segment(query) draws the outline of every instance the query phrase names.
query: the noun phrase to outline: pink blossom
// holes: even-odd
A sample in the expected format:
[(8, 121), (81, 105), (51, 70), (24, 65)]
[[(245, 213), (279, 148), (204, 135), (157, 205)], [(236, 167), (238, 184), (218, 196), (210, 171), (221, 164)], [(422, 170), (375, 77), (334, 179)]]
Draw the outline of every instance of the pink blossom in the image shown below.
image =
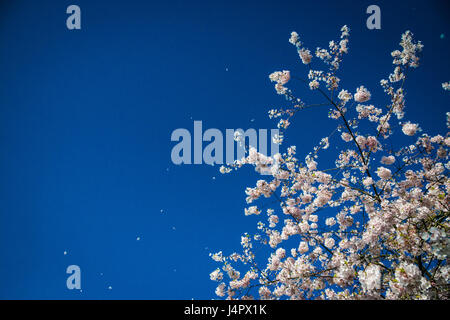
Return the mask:
[(258, 215), (260, 214), (260, 210), (255, 206), (251, 206), (251, 207), (245, 209), (245, 215)]
[(370, 92), (363, 86), (360, 86), (357, 90), (354, 96), (355, 101), (358, 102), (362, 103), (367, 101), (370, 100), (371, 96)]
[(341, 138), (346, 142), (350, 142), (352, 140), (352, 136), (348, 133), (347, 132), (343, 132), (341, 135)]
[(381, 274), (380, 267), (377, 265), (371, 264), (367, 266), (365, 270), (361, 271), (360, 270), (358, 274), (359, 276), (359, 281), (361, 282), (363, 290), (366, 292), (369, 291), (377, 290), (381, 288)]
[(269, 75), (269, 77), (272, 82), (276, 82), (282, 85), (286, 84), (290, 79), (290, 72), (286, 70), (282, 71), (278, 71), (273, 73)]
[(352, 100), (352, 95), (346, 90), (341, 90), (338, 95), (338, 97), (344, 104), (350, 100), (351, 98)]
[(327, 238), (324, 243), (326, 247), (330, 249), (334, 247), (335, 243), (335, 240), (332, 238)]
[(306, 253), (309, 249), (307, 242), (303, 241), (301, 242), (300, 243), (298, 249), (299, 253), (304, 254), (302, 253)]
[(217, 269), (210, 274), (210, 279), (214, 281), (221, 281), (223, 279), (223, 275), (221, 271), (218, 269)]
[(419, 125), (408, 122), (409, 123), (405, 123), (402, 127), (402, 130), (405, 135), (412, 136), (416, 133), (418, 129), (418, 126)]
[(377, 170), (377, 174), (381, 179), (386, 180), (390, 179), (392, 176), (392, 174), (390, 170), (386, 168), (382, 167), (379, 167)]
[(372, 178), (370, 177), (368, 177), (363, 180), (363, 185), (367, 187), (368, 186), (372, 185), (374, 182)]
[(309, 64), (311, 62), (312, 56), (310, 51), (302, 48), (298, 52), (301, 59), (304, 65), (305, 64)]
[(299, 36), (297, 32), (293, 31), (291, 34), (289, 41), (292, 44), (297, 46), (298, 44), (299, 46)]
[(386, 165), (390, 165), (394, 163), (395, 161), (395, 157), (391, 155), (389, 156), (383, 156), (381, 159), (381, 163)]

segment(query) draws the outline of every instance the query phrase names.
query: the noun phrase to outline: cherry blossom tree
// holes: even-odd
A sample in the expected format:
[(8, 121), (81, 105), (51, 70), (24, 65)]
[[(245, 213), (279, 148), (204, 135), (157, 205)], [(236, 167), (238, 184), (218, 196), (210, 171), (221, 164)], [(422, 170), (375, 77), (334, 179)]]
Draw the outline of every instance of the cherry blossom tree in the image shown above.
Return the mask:
[[(391, 52), (394, 67), (392, 73), (379, 82), (388, 100), (387, 106), (371, 104), (371, 92), (363, 84), (354, 90), (340, 89), (338, 71), (343, 57), (348, 51), (349, 27), (343, 26), (339, 41), (330, 41), (328, 49), (316, 48), (314, 58), (311, 51), (304, 46), (296, 32), (292, 32), (289, 42), (296, 47), (301, 61), (309, 70), (306, 78), (281, 70), (269, 75), (277, 93), (286, 97), (290, 107), (269, 111), (269, 117), (278, 120), (280, 135), (274, 140), (281, 145), (292, 118), (305, 108), (329, 107), (328, 117), (336, 121), (336, 126), (330, 135), (321, 139), (309, 154), (297, 157), (295, 145), (285, 148), (283, 153), (268, 158), (249, 145), (244, 158), (221, 168), (221, 173), (228, 173), (245, 165), (254, 166), (256, 171), (266, 176), (245, 190), (248, 206), (244, 211), (245, 215), (257, 215), (262, 218), (257, 224), (257, 234), (243, 234), (241, 244), (243, 252), (224, 255), (221, 251), (210, 256), (221, 265), (210, 274), (210, 279), (219, 282), (215, 294), (226, 299), (449, 299), (449, 268), (447, 262), (449, 251), (449, 194), (450, 190), (448, 149), (450, 145), (450, 134), (431, 136), (424, 134), (418, 124), (405, 121), (405, 83), (408, 72), (419, 66), (419, 55), (423, 48), (420, 41), (415, 42), (409, 30), (401, 36), (400, 49)], [(318, 104), (306, 104), (287, 85), (295, 81), (313, 91), (317, 96)], [(331, 144), (337, 148), (332, 161), (322, 161), (321, 155)], [(322, 70), (312, 68), (313, 60), (325, 64)], [(269, 208), (261, 198), (273, 198)], [(441, 84), (444, 90), (449, 90), (449, 82)], [(447, 113), (447, 128), (450, 128), (450, 113)]]

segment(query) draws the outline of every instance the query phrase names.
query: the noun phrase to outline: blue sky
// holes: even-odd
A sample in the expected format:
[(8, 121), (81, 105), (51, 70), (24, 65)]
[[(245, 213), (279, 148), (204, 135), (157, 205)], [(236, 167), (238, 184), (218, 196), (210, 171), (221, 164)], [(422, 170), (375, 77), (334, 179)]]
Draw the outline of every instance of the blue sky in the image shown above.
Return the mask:
[[(305, 76), (307, 71), (299, 61), (295, 48), (288, 43), (290, 32), (296, 30), (304, 43), (312, 49), (338, 37), (340, 27), (346, 23), (351, 29), (350, 52), (342, 66), (341, 85), (352, 91), (363, 83), (382, 104), (386, 103), (378, 83), (392, 71), (390, 52), (398, 47), (401, 33), (409, 29), (425, 44), (421, 65), (411, 76), (407, 84), (407, 117), (431, 134), (444, 132), (448, 98), (439, 85), (449, 79), (449, 5), (444, 1), (150, 1), (127, 0), (19, 1), (3, 0), (0, 5), (0, 221), (0, 299), (213, 299), (215, 284), (209, 280), (209, 273), (218, 266), (207, 255), (222, 249), (226, 254), (239, 249), (240, 235), (256, 230), (256, 218), (244, 216), (245, 187), (254, 185), (257, 175), (249, 168), (227, 176), (220, 175), (217, 165), (172, 165), (170, 134), (177, 128), (193, 129), (193, 120), (202, 120), (204, 128), (274, 128), (276, 124), (265, 116), (270, 108), (284, 105), (284, 100), (274, 92), (268, 76), (273, 70), (286, 70)], [(287, 144), (297, 144), (299, 154), (306, 154), (332, 127), (325, 111), (307, 110), (295, 119)], [(69, 31), (66, 27), (66, 7), (72, 4), (80, 5), (82, 13), (82, 30)], [(82, 291), (66, 289), (66, 267), (72, 264), (81, 266)], [(381, 30), (367, 30), (365, 9), (372, 4), (380, 5), (382, 15)], [(292, 84), (291, 88), (307, 101), (323, 102), (303, 87)]]

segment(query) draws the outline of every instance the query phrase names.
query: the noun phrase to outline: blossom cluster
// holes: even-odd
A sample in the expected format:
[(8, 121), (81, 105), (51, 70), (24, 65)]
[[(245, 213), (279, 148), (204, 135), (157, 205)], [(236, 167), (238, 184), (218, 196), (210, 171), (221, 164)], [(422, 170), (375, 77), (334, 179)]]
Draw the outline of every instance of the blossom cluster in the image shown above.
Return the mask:
[[(284, 153), (268, 157), (250, 147), (246, 156), (229, 166), (220, 168), (222, 173), (228, 173), (245, 165), (251, 165), (266, 177), (245, 190), (247, 206), (243, 214), (258, 216), (257, 233), (252, 236), (245, 234), (241, 239), (242, 252), (226, 256), (221, 252), (211, 254), (212, 259), (223, 265), (210, 274), (211, 279), (218, 282), (216, 295), (230, 299), (449, 299), (450, 268), (447, 263), (449, 254), (450, 170), (449, 154), (450, 133), (431, 136), (423, 133), (418, 124), (404, 120), (406, 103), (404, 82), (408, 71), (418, 66), (423, 45), (413, 40), (413, 34), (407, 30), (402, 36), (400, 44), (402, 49), (392, 51), (394, 71), (379, 83), (389, 102), (378, 106), (369, 103), (372, 98), (371, 92), (362, 84), (354, 90), (340, 88), (339, 79), (336, 75), (344, 54), (348, 52), (349, 27), (343, 26), (340, 41), (331, 41), (328, 49), (317, 48), (315, 56), (326, 64), (326, 70), (309, 70), (307, 79), (301, 81), (322, 99), (320, 104), (306, 105), (283, 86), (291, 79), (290, 71), (279, 71), (270, 75), (270, 80), (276, 82), (275, 89), (294, 104), (291, 108), (269, 111), (270, 118), (279, 118), (278, 126), (284, 135), (296, 113), (308, 107), (329, 107), (328, 117), (336, 120), (336, 128), (330, 136), (324, 137), (312, 151), (304, 157), (299, 157), (295, 146), (288, 147)], [(313, 58), (310, 51), (303, 46), (297, 33), (292, 32), (289, 42), (296, 46), (302, 63), (310, 64)], [(321, 152), (332, 144), (336, 146), (335, 157), (331, 164), (321, 157)], [(450, 113), (447, 113), (447, 129), (450, 128)], [(269, 198), (276, 200), (262, 204), (257, 204)], [(441, 85), (448, 91), (448, 82)], [(321, 90), (322, 82), (328, 90)]]

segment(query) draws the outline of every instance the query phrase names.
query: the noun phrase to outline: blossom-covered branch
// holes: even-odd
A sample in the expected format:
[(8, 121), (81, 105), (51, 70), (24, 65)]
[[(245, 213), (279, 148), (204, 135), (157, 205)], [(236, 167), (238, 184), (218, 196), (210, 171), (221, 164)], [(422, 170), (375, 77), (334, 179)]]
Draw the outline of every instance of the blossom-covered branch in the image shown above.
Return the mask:
[[(269, 111), (270, 118), (277, 118), (280, 135), (274, 141), (282, 145), (293, 116), (308, 107), (329, 107), (328, 117), (336, 121), (336, 126), (330, 135), (321, 139), (318, 145), (304, 157), (297, 157), (296, 146), (287, 147), (284, 153), (268, 157), (249, 147), (245, 157), (221, 169), (221, 173), (228, 173), (245, 165), (253, 165), (257, 172), (270, 174), (245, 190), (249, 207), (245, 208), (245, 215), (267, 216), (257, 223), (258, 233), (252, 236), (245, 234), (240, 242), (244, 251), (226, 256), (221, 252), (210, 255), (223, 265), (210, 274), (211, 279), (219, 282), (216, 292), (217, 296), (235, 299), (449, 299), (449, 268), (447, 262), (449, 251), (449, 224), (450, 188), (448, 152), (450, 145), (450, 134), (430, 136), (422, 132), (418, 124), (403, 120), (405, 115), (405, 81), (410, 70), (418, 67), (423, 46), (420, 41), (415, 42), (409, 30), (401, 36), (400, 49), (392, 52), (394, 69), (380, 84), (389, 101), (385, 108), (371, 104), (372, 93), (362, 84), (354, 92), (341, 88), (338, 73), (343, 57), (348, 51), (350, 28), (343, 26), (339, 40), (330, 42), (327, 49), (317, 47), (314, 58), (311, 51), (303, 45), (297, 32), (292, 32), (289, 42), (295, 46), (302, 63), (308, 66), (307, 79), (286, 70), (274, 72), (270, 76), (277, 93), (286, 97), (289, 107)], [(318, 103), (306, 104), (287, 85), (298, 79), (301, 86), (317, 94)], [(336, 145), (336, 153), (331, 168), (328, 158), (320, 159), (321, 153), (332, 144)], [(276, 198), (277, 206), (269, 208), (253, 204), (262, 198)], [(323, 61), (324, 69), (311, 68), (315, 60)], [(450, 113), (447, 113), (447, 128), (450, 128)], [(448, 90), (448, 83), (442, 83), (443, 89)]]

